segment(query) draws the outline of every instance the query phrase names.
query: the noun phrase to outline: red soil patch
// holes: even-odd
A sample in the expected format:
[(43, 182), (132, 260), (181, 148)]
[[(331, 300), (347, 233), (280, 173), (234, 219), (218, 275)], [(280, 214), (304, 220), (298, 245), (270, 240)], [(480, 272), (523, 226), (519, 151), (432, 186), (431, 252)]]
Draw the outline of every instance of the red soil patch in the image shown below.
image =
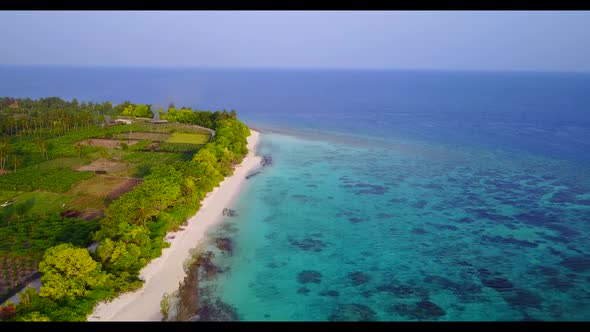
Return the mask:
[(61, 213), (60, 212), (60, 216), (70, 218), (79, 217), (81, 214), (81, 212), (76, 210), (67, 210)]
[(135, 186), (143, 182), (143, 179), (128, 179), (123, 182), (115, 187), (107, 196), (107, 199), (112, 200), (116, 199), (127, 192), (131, 191)]
[(104, 211), (97, 209), (87, 209), (82, 213), (80, 217), (86, 220), (93, 220), (101, 218), (104, 214)]

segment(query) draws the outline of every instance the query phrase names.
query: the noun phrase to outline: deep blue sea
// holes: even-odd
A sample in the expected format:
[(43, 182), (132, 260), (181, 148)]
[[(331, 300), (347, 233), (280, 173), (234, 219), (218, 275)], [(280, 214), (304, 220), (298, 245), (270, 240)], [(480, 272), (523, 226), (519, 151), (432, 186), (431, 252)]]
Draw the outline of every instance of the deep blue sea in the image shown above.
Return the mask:
[[(169, 102), (204, 109), (235, 109), (246, 123), (263, 131), (258, 153), (272, 155), (274, 163), (248, 181), (234, 207), (239, 213), (210, 231), (208, 248), (216, 253), (214, 261), (221, 271), (215, 279), (200, 281), (200, 301), (214, 311), (234, 311), (242, 321), (275, 321), (379, 320), (383, 321), (446, 320), (590, 320), (590, 74), (494, 72), (258, 70), (37, 67), (0, 67), (0, 95), (32, 98), (54, 96), (78, 100), (149, 103), (166, 107)], [(221, 252), (214, 246), (217, 237), (231, 238), (234, 248), (232, 253)]]

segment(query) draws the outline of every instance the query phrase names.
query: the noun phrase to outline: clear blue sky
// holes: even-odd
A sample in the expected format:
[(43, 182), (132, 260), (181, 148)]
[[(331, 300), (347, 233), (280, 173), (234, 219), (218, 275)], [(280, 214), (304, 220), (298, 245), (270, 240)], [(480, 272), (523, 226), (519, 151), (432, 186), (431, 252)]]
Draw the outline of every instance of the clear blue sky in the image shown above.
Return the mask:
[(531, 70), (590, 71), (590, 12), (529, 12), (417, 11), (380, 12), (326, 11), (307, 12), (303, 11), (168, 12), (146, 11), (133, 12), (53, 11), (27, 12), (1, 11), (0, 16), (0, 64), (130, 65), (149, 66), (309, 68), (376, 68), (466, 70)]

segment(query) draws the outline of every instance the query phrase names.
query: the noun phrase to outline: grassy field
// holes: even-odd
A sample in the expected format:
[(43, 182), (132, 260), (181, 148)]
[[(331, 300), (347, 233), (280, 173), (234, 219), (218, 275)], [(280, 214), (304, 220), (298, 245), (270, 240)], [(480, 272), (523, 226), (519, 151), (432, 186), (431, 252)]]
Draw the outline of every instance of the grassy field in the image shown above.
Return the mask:
[(200, 144), (178, 143), (174, 143), (162, 142), (158, 144), (158, 151), (166, 152), (185, 153), (194, 153), (200, 149), (204, 144), (198, 145)]
[(38, 192), (26, 192), (12, 199), (16, 201), (14, 205), (25, 202), (30, 208), (25, 215), (36, 216), (42, 216), (46, 214), (57, 213), (63, 211), (62, 205), (67, 203), (74, 197), (71, 195), (36, 191)]
[(39, 163), (38, 166), (40, 170), (47, 170), (61, 168), (68, 168), (74, 170), (77, 168), (90, 163), (91, 158), (67, 157), (63, 157), (61, 158), (57, 158)]
[[(41, 216), (56, 213), (63, 212), (62, 205), (71, 201), (75, 196), (67, 194), (63, 194), (37, 191), (35, 192), (20, 192), (16, 193), (13, 191), (0, 191), (0, 195), (2, 202), (11, 199), (15, 201), (12, 205), (5, 207), (0, 207), (0, 213), (6, 218), (19, 216), (19, 218), (27, 216)], [(19, 214), (16, 207), (20, 204), (24, 204), (24, 213)]]
[(122, 181), (120, 177), (106, 176), (102, 175), (98, 175), (94, 178), (81, 182), (72, 188), (70, 192), (73, 194), (77, 194), (90, 195), (100, 197), (105, 197)]
[(23, 192), (16, 192), (12, 190), (0, 190), (0, 203), (4, 203), (4, 202), (14, 198), (16, 196), (22, 193)]
[[(30, 216), (40, 216), (54, 214), (58, 214), (66, 210), (75, 209), (73, 210), (84, 211), (90, 209), (104, 210), (110, 201), (106, 197), (128, 179), (110, 176), (97, 175), (95, 177), (79, 182), (68, 191), (64, 193), (55, 193), (39, 191), (29, 192), (0, 191), (0, 201), (4, 202), (10, 199), (15, 201), (13, 204), (6, 207), (0, 207), (0, 213), (4, 218), (15, 217), (19, 218)], [(25, 212), (21, 214), (17, 210), (17, 205), (24, 205), (23, 211)]]
[(41, 169), (36, 165), (19, 170), (16, 172), (0, 176), (0, 189), (22, 191), (32, 191), (39, 190), (53, 192), (65, 192), (69, 190), (71, 186), (80, 181), (94, 176), (93, 172), (79, 172), (66, 168), (60, 168), (58, 167)]
[(77, 169), (79, 171), (93, 171), (91, 172), (100, 171), (105, 171), (109, 175), (113, 176), (126, 177), (130, 177), (133, 172), (135, 165), (122, 161), (114, 161), (103, 158), (100, 158), (93, 161), (89, 164), (83, 166)]
[(112, 137), (114, 138), (127, 140), (125, 139), (140, 140), (163, 141), (165, 141), (171, 136), (169, 133), (149, 132), (131, 132), (129, 133), (117, 134)]
[(165, 141), (168, 143), (176, 143), (199, 144), (204, 144), (208, 143), (209, 139), (209, 133), (205, 134), (201, 133), (197, 134), (182, 133), (174, 132), (168, 140)]

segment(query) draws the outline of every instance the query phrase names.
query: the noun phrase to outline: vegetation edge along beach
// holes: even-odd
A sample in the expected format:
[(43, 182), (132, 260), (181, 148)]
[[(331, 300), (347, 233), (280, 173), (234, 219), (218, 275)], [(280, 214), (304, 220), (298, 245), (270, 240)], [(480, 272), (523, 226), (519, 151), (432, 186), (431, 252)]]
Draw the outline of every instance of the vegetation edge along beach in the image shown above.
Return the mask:
[[(1, 199), (16, 197), (5, 202), (15, 208), (2, 215), (0, 257), (4, 267), (17, 261), (19, 267), (42, 273), (40, 291), (30, 286), (17, 295), (19, 300), (17, 304), (9, 301), (0, 307), (0, 319), (9, 321), (84, 321), (105, 306), (112, 308), (122, 297), (153, 294), (145, 291), (152, 284), (162, 283), (151, 278), (169, 277), (173, 288), (183, 279), (182, 262), (190, 256), (190, 249), (196, 246), (206, 227), (218, 219), (223, 207), (219, 205), (230, 201), (239, 189), (247, 171), (259, 165), (259, 158), (253, 156), (258, 134), (239, 121), (235, 112), (176, 109), (172, 103), (166, 112), (161, 107), (155, 113), (145, 104), (134, 104), (128, 101), (113, 107), (111, 103), (78, 103), (77, 99), (70, 102), (55, 97), (32, 100), (28, 98), (0, 98), (2, 175), (0, 175)], [(74, 209), (63, 211), (68, 206), (93, 195), (75, 191), (79, 187), (89, 188), (87, 181), (105, 180), (127, 181), (121, 190), (121, 182), (111, 191), (119, 194), (117, 198), (101, 196), (93, 209), (87, 209), (82, 213)], [(42, 195), (56, 198), (56, 202), (67, 202), (46, 213), (34, 213), (36, 201), (33, 198)], [(109, 176), (108, 172), (84, 169), (96, 164), (126, 166), (133, 176)], [(153, 304), (156, 313), (151, 312), (155, 321), (160, 317), (160, 294)], [(180, 261), (180, 273), (177, 267), (175, 275), (169, 268)], [(166, 238), (167, 233), (177, 231), (175, 238)], [(103, 213), (85, 214), (86, 210), (97, 210)], [(14, 170), (7, 170), (10, 162), (14, 163)], [(8, 286), (23, 286), (16, 281)], [(211, 137), (203, 127), (215, 134)]]

